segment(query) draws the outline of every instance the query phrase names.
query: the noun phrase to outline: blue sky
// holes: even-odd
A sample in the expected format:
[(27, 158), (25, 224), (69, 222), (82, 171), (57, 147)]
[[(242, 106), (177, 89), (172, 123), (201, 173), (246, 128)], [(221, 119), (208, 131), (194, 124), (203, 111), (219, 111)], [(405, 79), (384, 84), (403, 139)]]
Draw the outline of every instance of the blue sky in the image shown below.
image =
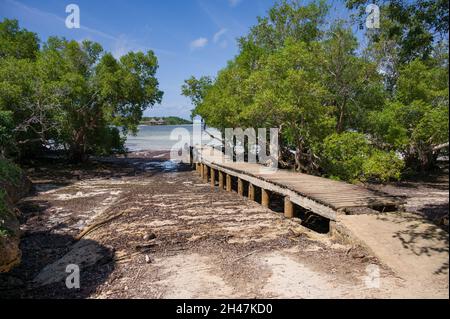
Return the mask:
[[(258, 16), (263, 16), (276, 0), (107, 0), (73, 0), (69, 1), (53, 0), (32, 1), (28, 0), (0, 0), (0, 18), (17, 18), (21, 26), (37, 33), (42, 41), (53, 35), (79, 40), (88, 39), (101, 43), (105, 50), (110, 51), (117, 57), (131, 51), (142, 51), (153, 50), (158, 58), (160, 67), (157, 76), (164, 94), (163, 102), (144, 114), (148, 116), (177, 116), (189, 118), (192, 107), (188, 99), (180, 95), (180, 88), (184, 80), (191, 76), (214, 75), (231, 59), (237, 54), (236, 38), (246, 34), (251, 26), (255, 24)], [(68, 15), (65, 11), (66, 6), (73, 3), (80, 7), (80, 29), (69, 29), (65, 27), (65, 20)], [(329, 0), (332, 7), (330, 19), (349, 17), (341, 0)]]

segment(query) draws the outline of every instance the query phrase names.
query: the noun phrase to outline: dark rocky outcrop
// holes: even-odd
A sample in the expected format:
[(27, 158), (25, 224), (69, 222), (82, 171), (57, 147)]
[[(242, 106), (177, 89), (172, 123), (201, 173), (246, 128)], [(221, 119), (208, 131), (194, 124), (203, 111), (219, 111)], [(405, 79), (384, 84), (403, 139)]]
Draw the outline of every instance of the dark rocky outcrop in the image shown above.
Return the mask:
[(0, 170), (0, 272), (7, 272), (20, 263), (21, 257), (21, 252), (19, 247), (20, 241), (20, 231), (18, 218), (21, 212), (14, 206), (22, 197), (27, 195), (31, 187), (31, 183), (27, 177), (16, 167), (14, 167), (14, 174), (1, 174), (1, 173), (5, 173), (5, 167), (13, 164), (7, 163), (5, 166), (5, 161), (2, 159), (2, 165), (3, 171)]

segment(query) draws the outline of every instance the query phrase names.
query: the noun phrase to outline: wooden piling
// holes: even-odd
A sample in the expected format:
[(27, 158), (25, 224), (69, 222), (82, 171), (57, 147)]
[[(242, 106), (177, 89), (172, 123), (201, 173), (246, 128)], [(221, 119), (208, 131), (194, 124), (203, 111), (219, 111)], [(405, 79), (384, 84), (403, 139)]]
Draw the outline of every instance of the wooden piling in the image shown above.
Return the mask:
[(206, 184), (208, 181), (208, 166), (204, 164), (203, 165), (203, 180)]
[(218, 172), (219, 178), (219, 189), (222, 190), (224, 189), (224, 173), (219, 170)]
[(253, 184), (249, 183), (248, 190), (248, 198), (251, 200), (255, 200), (255, 188)]
[(231, 175), (227, 174), (226, 177), (226, 190), (230, 192), (232, 191), (232, 180)]
[(215, 186), (215, 172), (214, 168), (211, 167), (210, 170), (210, 179), (211, 187), (214, 188)]
[(293, 218), (294, 216), (294, 209), (293, 204), (288, 196), (287, 195), (284, 199), (284, 216), (287, 218)]
[[(261, 167), (254, 163), (239, 164), (234, 162), (232, 158), (227, 158), (220, 149), (205, 146), (194, 150), (194, 161), (200, 163), (199, 173), (204, 176), (203, 164), (208, 165), (208, 169), (212, 166), (215, 170), (223, 172), (224, 185), (228, 191), (237, 190), (235, 184), (238, 177), (258, 188), (256, 198), (264, 207), (272, 208), (271, 198), (273, 194), (278, 194), (279, 198), (289, 197), (286, 201), (286, 215), (291, 217), (290, 204), (287, 200), (294, 202), (293, 209), (296, 218), (296, 204), (304, 210), (312, 212), (332, 221), (337, 219), (341, 211), (351, 210), (355, 207), (385, 210), (397, 209), (405, 204), (405, 200), (397, 196), (391, 196), (375, 192), (359, 186), (334, 181), (316, 176), (298, 173), (290, 173), (285, 170), (281, 170), (276, 174), (268, 174), (260, 171)], [(252, 198), (252, 191), (250, 187), (248, 196)], [(262, 194), (260, 201), (259, 196), (260, 188)], [(244, 193), (247, 194), (247, 189), (243, 189)]]
[(269, 206), (269, 195), (268, 191), (262, 188), (261, 189), (261, 205), (264, 207), (268, 208)]
[(243, 196), (244, 190), (243, 180), (240, 178), (238, 178), (238, 194), (242, 196)]
[(189, 162), (192, 169), (193, 169), (195, 164), (194, 162), (194, 158), (193, 147), (190, 147), (189, 150)]

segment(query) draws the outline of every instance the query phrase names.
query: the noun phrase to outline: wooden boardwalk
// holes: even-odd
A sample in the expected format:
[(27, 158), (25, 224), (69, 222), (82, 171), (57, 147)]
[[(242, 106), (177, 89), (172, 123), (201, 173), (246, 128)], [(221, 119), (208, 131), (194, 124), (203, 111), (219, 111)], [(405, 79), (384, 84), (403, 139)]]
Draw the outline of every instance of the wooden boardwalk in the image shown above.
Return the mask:
[(303, 209), (334, 221), (338, 213), (350, 213), (354, 211), (364, 212), (364, 210), (390, 211), (399, 209), (404, 203), (403, 199), (383, 193), (370, 190), (360, 186), (332, 180), (325, 178), (278, 169), (276, 172), (267, 172), (262, 165), (253, 163), (239, 163), (226, 161), (223, 153), (210, 147), (205, 147), (201, 149), (195, 149), (200, 156), (196, 164), (196, 168), (206, 182), (210, 182), (212, 186), (231, 191), (233, 182), (237, 185), (237, 190), (240, 195), (246, 193), (249, 198), (254, 200), (256, 191), (260, 189), (261, 205), (268, 207), (270, 194), (274, 193), (284, 197), (284, 211), (286, 218), (294, 217), (294, 203)]

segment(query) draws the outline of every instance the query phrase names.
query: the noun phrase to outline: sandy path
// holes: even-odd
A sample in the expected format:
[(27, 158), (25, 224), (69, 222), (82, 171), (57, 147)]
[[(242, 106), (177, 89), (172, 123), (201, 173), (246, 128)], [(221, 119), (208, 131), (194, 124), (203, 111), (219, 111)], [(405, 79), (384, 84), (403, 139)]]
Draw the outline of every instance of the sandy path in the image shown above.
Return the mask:
[(408, 213), (389, 213), (381, 216), (369, 215), (343, 216), (341, 221), (351, 232), (357, 238), (362, 242), (381, 260), (405, 281), (405, 288), (396, 292), (399, 298), (409, 294), (414, 297), (424, 298), (431, 297), (448, 298), (448, 266), (449, 256), (448, 233), (434, 225), (426, 222), (416, 215)]

